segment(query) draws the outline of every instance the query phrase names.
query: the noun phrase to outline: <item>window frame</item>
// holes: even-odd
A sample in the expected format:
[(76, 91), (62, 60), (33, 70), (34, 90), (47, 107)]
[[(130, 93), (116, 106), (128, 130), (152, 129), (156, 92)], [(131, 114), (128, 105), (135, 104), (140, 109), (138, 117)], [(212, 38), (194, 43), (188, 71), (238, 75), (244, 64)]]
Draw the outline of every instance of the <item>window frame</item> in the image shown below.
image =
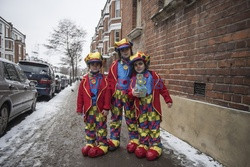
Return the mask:
[[(121, 7), (120, 4), (121, 6), (120, 0), (115, 0), (115, 18), (120, 17), (121, 17)], [(119, 3), (118, 4), (118, 2), (119, 2)]]
[[(118, 42), (120, 39), (120, 30), (114, 30), (114, 42)], [(117, 35), (118, 32), (118, 37)]]

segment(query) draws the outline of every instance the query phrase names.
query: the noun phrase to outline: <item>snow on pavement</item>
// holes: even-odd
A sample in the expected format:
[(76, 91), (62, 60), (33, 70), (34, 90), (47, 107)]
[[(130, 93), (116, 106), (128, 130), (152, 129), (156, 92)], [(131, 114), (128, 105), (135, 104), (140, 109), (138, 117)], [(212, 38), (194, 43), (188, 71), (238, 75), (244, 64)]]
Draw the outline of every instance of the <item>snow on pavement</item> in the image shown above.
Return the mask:
[[(23, 121), (14, 127), (10, 130), (3, 136), (0, 139), (0, 164), (1, 164), (10, 156), (14, 154), (16, 155), (20, 155), (24, 153), (31, 148), (34, 143), (35, 139), (38, 139), (40, 135), (39, 133), (39, 129), (43, 126), (45, 126), (48, 121), (49, 120), (58, 112), (59, 112), (60, 107), (59, 107), (62, 103), (66, 103), (64, 101), (64, 97), (71, 93), (71, 89), (76, 85), (74, 83), (71, 87), (69, 86), (62, 91), (50, 100), (51, 101), (45, 102), (38, 102), (36, 107), (36, 111), (35, 111), (24, 119)], [(27, 141), (32, 141), (31, 143), (27, 143)], [(16, 153), (17, 149), (19, 151)]]
[(163, 147), (174, 151), (172, 152), (179, 157), (177, 158), (183, 158), (184, 162), (186, 160), (192, 161), (194, 163), (191, 165), (195, 166), (204, 167), (222, 167), (223, 165), (216, 161), (212, 158), (201, 152), (193, 147), (187, 143), (174, 136), (166, 131), (162, 129), (161, 130), (161, 136)]

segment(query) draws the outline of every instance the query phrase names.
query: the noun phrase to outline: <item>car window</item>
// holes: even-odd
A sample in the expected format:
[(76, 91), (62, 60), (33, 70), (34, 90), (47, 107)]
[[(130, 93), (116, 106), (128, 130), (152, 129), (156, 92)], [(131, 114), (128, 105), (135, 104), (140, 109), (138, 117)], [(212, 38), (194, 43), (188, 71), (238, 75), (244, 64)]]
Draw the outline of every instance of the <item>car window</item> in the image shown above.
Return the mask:
[(51, 75), (54, 80), (54, 78), (55, 77), (53, 69), (51, 67)]
[(3, 65), (4, 63), (4, 77), (9, 80), (18, 81), (20, 81), (20, 79), (16, 70), (15, 66), (12, 64), (4, 62)]
[(22, 82), (25, 82), (27, 79), (26, 75), (24, 73), (18, 65), (17, 68), (16, 68)]
[(30, 64), (22, 64), (20, 63), (19, 65), (21, 68), (25, 73), (38, 74), (49, 74), (49, 67), (45, 65), (41, 65), (35, 64), (36, 65)]

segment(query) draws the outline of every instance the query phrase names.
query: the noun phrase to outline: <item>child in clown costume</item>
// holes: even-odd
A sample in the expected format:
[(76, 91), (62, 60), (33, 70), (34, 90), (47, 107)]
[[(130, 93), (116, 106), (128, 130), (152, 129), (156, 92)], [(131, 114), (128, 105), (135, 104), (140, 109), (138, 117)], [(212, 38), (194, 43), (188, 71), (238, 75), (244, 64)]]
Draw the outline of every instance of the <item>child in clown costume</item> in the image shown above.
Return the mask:
[(129, 91), (129, 97), (135, 99), (135, 105), (138, 122), (139, 141), (140, 145), (135, 149), (135, 154), (138, 158), (142, 158), (146, 157), (149, 160), (155, 160), (161, 155), (162, 151), (161, 146), (162, 146), (160, 136), (160, 127), (161, 117), (160, 94), (162, 95), (169, 108), (172, 106), (172, 100), (165, 85), (157, 73), (153, 71), (148, 70), (150, 59), (150, 57), (141, 52), (137, 52), (136, 54), (130, 57), (131, 63), (133, 67), (134, 71), (132, 75), (131, 80)]
[(115, 43), (115, 49), (119, 56), (119, 59), (113, 62), (109, 70), (108, 78), (109, 87), (109, 91), (107, 91), (106, 97), (111, 100), (111, 114), (110, 131), (109, 150), (113, 151), (119, 147), (120, 143), (120, 137), (123, 109), (125, 113), (125, 118), (129, 133), (129, 137), (130, 141), (127, 145), (127, 151), (130, 153), (134, 152), (139, 143), (137, 127), (137, 123), (135, 115), (135, 111), (133, 108), (133, 101), (129, 99), (127, 94), (129, 86), (131, 71), (132, 69), (130, 65), (130, 59), (129, 59), (132, 54), (132, 43), (126, 39), (122, 39), (121, 41)]
[(86, 138), (87, 144), (82, 149), (82, 155), (92, 157), (97, 157), (106, 154), (108, 150), (107, 133), (107, 126), (106, 122), (109, 108), (110, 104), (109, 100), (105, 97), (106, 91), (108, 87), (108, 83), (107, 80), (103, 74), (99, 73), (99, 71), (102, 65), (102, 55), (98, 52), (94, 52), (96, 53), (91, 53), (86, 56), (85, 61), (89, 69), (89, 73), (84, 76), (79, 86), (78, 92), (77, 103), (77, 114), (84, 114), (84, 121), (86, 125), (85, 128)]

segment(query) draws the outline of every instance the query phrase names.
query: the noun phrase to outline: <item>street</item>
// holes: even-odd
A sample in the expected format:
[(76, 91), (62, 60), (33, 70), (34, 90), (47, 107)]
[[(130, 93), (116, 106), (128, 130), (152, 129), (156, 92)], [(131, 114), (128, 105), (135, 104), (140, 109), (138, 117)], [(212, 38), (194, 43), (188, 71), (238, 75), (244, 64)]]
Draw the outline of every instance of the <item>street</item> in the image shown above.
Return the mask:
[[(38, 102), (36, 111), (29, 115), (25, 114), (25, 118), (9, 129), (9, 130), (0, 140), (0, 166), (4, 167), (23, 166), (47, 166), (59, 166), (76, 167), (80, 166), (93, 167), (101, 166), (106, 167), (114, 166), (125, 167), (150, 167), (155, 166), (159, 167), (186, 166), (212, 166), (220, 166), (217, 162), (209, 163), (198, 161), (198, 163), (188, 160), (187, 156), (182, 154), (177, 154), (172, 150), (164, 147), (162, 156), (157, 160), (152, 162), (145, 159), (139, 159), (133, 154), (128, 154), (126, 150), (126, 145), (128, 141), (128, 135), (125, 122), (123, 121), (121, 140), (121, 147), (117, 150), (113, 152), (109, 152), (104, 156), (92, 159), (92, 158), (82, 156), (81, 149), (85, 144), (84, 125), (82, 117), (76, 114), (76, 100), (78, 83), (72, 86), (67, 88), (55, 96), (54, 98), (47, 102), (42, 101)], [(165, 141), (162, 140), (164, 146)]]

